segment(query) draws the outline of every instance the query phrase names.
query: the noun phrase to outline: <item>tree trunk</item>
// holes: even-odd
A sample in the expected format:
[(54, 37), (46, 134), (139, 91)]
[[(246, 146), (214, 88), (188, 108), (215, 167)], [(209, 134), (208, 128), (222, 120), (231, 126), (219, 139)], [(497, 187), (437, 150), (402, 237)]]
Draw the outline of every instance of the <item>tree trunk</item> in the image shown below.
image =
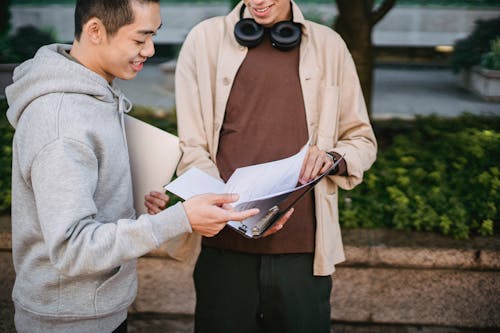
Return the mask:
[(373, 78), (374, 56), (372, 37), (372, 31), (374, 26), (394, 5), (397, 0), (386, 0), (373, 11), (374, 0), (336, 0), (339, 15), (335, 23), (335, 29), (342, 37), (346, 43), (353, 57), (357, 70), (368, 111), (371, 117), (371, 107)]
[(0, 37), (6, 36), (4, 37), (6, 37), (10, 29), (10, 0), (1, 0), (0, 3)]

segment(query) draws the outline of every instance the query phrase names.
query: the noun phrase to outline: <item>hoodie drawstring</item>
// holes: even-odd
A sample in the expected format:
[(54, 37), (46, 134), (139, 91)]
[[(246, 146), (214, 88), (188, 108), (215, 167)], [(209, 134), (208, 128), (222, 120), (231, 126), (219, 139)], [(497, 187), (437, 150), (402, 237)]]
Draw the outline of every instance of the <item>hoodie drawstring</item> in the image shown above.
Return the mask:
[(123, 94), (118, 94), (118, 111), (119, 113), (122, 130), (125, 146), (128, 152), (127, 138), (126, 135), (125, 127), (124, 114), (129, 112), (132, 108), (132, 104), (130, 100), (126, 98)]

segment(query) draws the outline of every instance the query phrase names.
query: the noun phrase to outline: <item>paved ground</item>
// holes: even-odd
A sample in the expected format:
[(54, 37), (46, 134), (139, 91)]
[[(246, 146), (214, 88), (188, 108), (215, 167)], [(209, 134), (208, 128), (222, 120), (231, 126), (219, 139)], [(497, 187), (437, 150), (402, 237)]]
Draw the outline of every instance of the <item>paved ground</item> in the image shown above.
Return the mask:
[[(499, 331), (496, 329), (487, 329), (465, 328), (411, 325), (389, 325), (362, 323), (356, 323), (334, 322), (331, 327), (331, 333), (493, 333)], [(194, 328), (193, 317), (188, 315), (141, 314), (139, 315), (130, 315), (128, 319), (129, 323), (129, 333), (192, 333)], [(1, 279), (2, 283), (0, 289), (9, 291), (0, 293), (0, 333), (11, 333), (15, 332), (13, 324), (13, 307), (10, 295), (11, 293), (13, 281), (9, 280)], [(3, 270), (2, 274), (7, 274), (13, 277), (11, 253), (8, 251), (0, 251), (0, 266)]]
[[(404, 325), (380, 325), (353, 323), (332, 323), (331, 330), (332, 333), (491, 333), (498, 332), (494, 329), (483, 329), (461, 328), (430, 326)], [(129, 333), (191, 333), (194, 329), (194, 325), (192, 317), (188, 316), (166, 317), (150, 315), (139, 317), (129, 317)]]
[(458, 77), (449, 69), (409, 68), (383, 67), (375, 69), (375, 78), (373, 102), (373, 114), (375, 118), (402, 117), (411, 117), (417, 115), (424, 115), (437, 114), (445, 116), (455, 116), (464, 112), (469, 112), (474, 114), (493, 113), (500, 115), (500, 103), (486, 102), (459, 85)]
[[(385, 66), (376, 68), (373, 101), (373, 114), (374, 118), (400, 117), (405, 118), (421, 115), (437, 114), (445, 116), (455, 116), (466, 111), (474, 114), (489, 113), (500, 115), (500, 103), (486, 102), (479, 97), (459, 86), (457, 77), (450, 69), (430, 68)], [(119, 81), (118, 84), (134, 104), (154, 107), (159, 110), (170, 110), (174, 105), (173, 75), (163, 73), (158, 64), (152, 64), (144, 67), (143, 71), (132, 81)]]
[[(386, 325), (358, 323), (342, 323), (336, 322), (331, 324), (331, 333), (493, 333), (498, 331), (494, 329), (461, 328), (430, 326), (408, 325)], [(143, 315), (139, 317), (132, 316), (128, 318), (129, 323), (128, 332), (133, 333), (192, 333), (194, 329), (193, 317), (189, 316), (171, 316)]]

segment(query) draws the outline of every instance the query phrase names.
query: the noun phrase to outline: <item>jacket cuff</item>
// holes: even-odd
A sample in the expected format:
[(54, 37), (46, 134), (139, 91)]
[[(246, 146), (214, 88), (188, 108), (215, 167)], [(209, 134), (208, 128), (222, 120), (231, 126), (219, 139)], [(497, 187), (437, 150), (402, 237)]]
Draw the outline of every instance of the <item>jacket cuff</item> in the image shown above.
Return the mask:
[(157, 246), (159, 246), (163, 243), (176, 237), (184, 233), (191, 233), (192, 231), (190, 223), (183, 206), (181, 202), (178, 203), (155, 215), (148, 215), (151, 222), (154, 235), (158, 243)]
[[(333, 169), (329, 175), (333, 175), (346, 176), (348, 175), (347, 168), (347, 164), (344, 157), (339, 163), (337, 167), (338, 168)], [(333, 151), (329, 151), (328, 154), (334, 155), (337, 160), (338, 160), (343, 156), (338, 153)]]

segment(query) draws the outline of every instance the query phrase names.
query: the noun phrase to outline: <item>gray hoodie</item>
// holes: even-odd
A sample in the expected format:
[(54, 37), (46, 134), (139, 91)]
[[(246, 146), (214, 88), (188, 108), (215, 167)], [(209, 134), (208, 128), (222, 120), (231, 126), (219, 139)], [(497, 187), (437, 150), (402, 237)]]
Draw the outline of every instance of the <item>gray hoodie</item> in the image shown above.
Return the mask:
[(137, 289), (136, 258), (158, 247), (161, 243), (192, 230), (181, 203), (156, 215), (143, 215), (136, 219), (133, 205), (130, 170), (122, 114), (130, 108), (130, 102), (114, 87), (110, 86), (105, 79), (64, 55), (63, 50), (69, 51), (70, 45), (53, 44), (41, 48), (34, 57), (15, 69), (14, 83), (5, 90), (10, 108), (6, 115), (16, 131), (13, 142), (12, 191), (12, 236), (13, 258), (16, 275), (13, 296), (16, 309), (15, 321), (18, 332), (110, 332), (126, 318), (127, 308), (133, 302)]

